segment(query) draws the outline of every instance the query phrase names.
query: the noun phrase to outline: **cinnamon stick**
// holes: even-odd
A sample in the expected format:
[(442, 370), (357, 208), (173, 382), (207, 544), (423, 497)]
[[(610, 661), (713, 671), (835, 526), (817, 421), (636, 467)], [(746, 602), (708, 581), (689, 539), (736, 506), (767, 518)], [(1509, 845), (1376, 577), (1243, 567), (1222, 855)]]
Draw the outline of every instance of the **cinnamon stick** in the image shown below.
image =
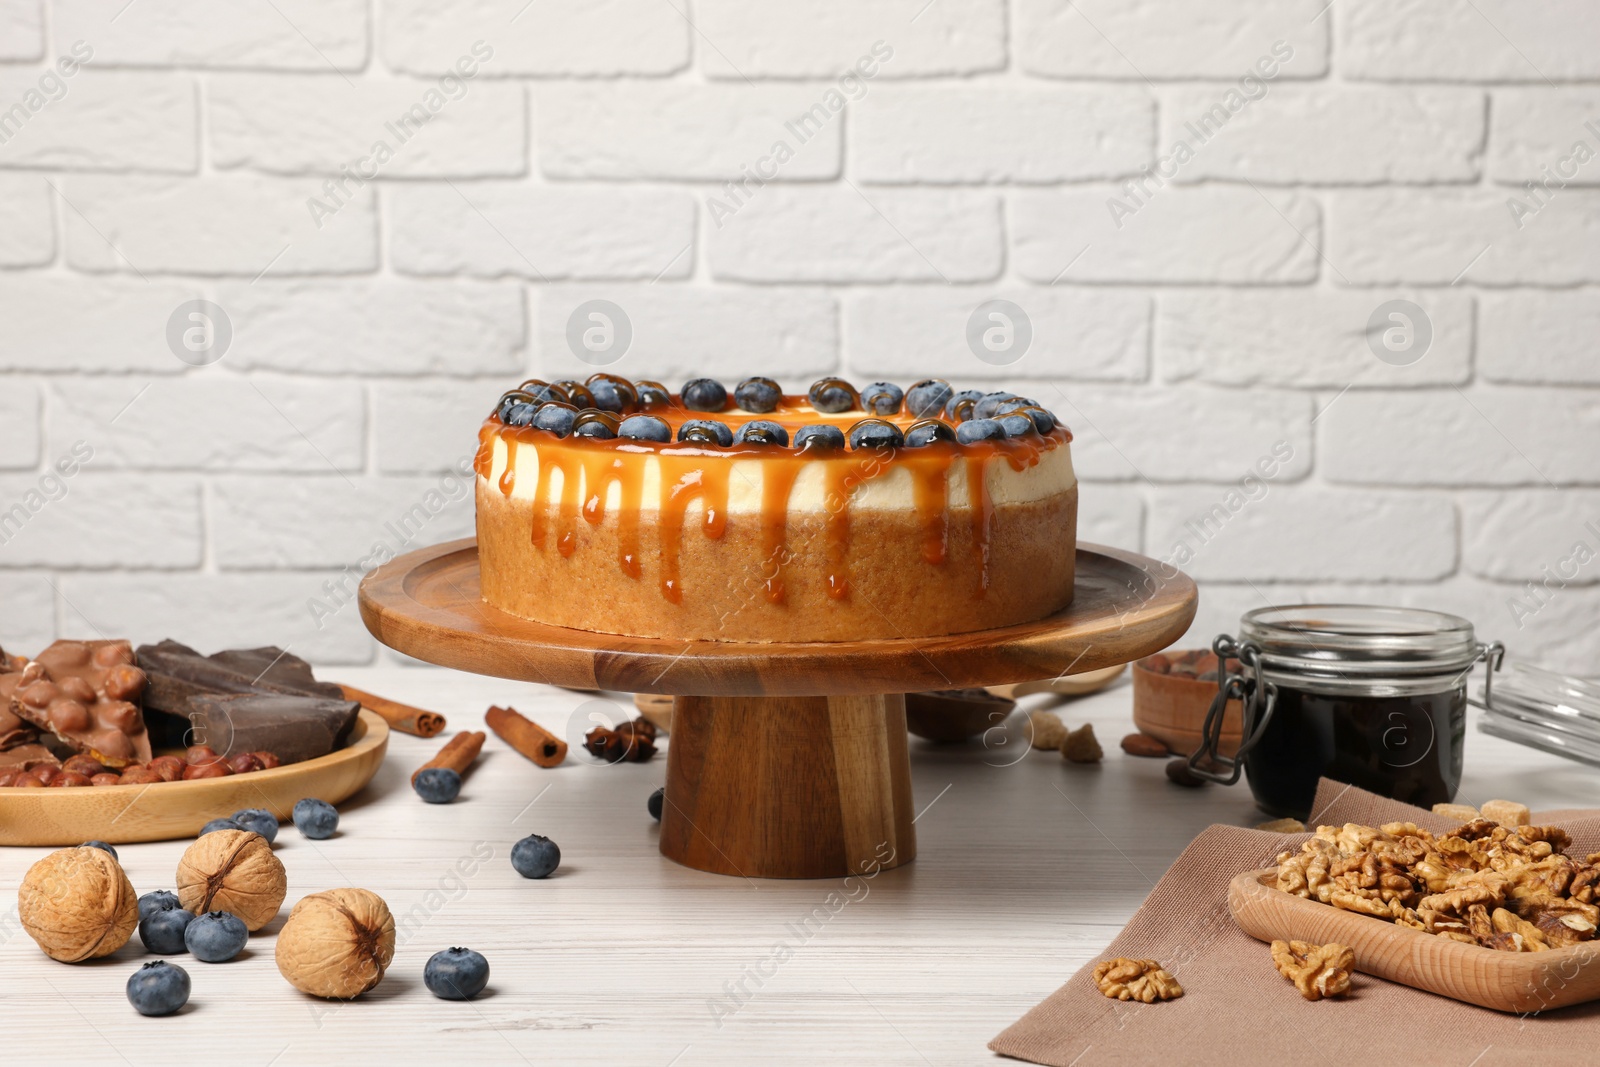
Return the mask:
[(568, 744), (512, 708), (491, 706), (485, 714), (486, 723), (497, 735), (514, 749), (541, 767), (550, 768), (561, 764), (567, 756)]
[(413, 774), (411, 780), (414, 786), (417, 777), (422, 771), (434, 768), (447, 768), (455, 771), (462, 776), (480, 754), (486, 735), (483, 731), (475, 732), (463, 731), (455, 735), (439, 752), (435, 757), (417, 769)]
[(339, 684), (345, 699), (355, 701), (384, 718), (392, 729), (425, 738), (436, 736), (446, 727), (446, 720), (444, 716), (369, 693), (351, 686)]

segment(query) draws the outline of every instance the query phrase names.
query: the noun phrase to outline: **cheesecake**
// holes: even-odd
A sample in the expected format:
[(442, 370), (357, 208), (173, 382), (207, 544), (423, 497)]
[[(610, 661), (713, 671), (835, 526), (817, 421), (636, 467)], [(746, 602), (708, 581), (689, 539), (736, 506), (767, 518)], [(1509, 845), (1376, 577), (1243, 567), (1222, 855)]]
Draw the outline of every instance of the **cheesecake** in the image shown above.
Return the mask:
[(1008, 392), (959, 391), (937, 379), (904, 389), (879, 381), (859, 390), (839, 378), (822, 379), (803, 394), (785, 394), (768, 378), (747, 378), (732, 390), (712, 379), (695, 379), (673, 394), (660, 384), (597, 373), (584, 382), (528, 380), (502, 395), (480, 429), (476, 459), (476, 526), (482, 596), (492, 608), (544, 624), (637, 637), (745, 642), (841, 641), (932, 637), (1027, 623), (1062, 610), (1073, 594), (1077, 496), (1068, 429), (1038, 403)]

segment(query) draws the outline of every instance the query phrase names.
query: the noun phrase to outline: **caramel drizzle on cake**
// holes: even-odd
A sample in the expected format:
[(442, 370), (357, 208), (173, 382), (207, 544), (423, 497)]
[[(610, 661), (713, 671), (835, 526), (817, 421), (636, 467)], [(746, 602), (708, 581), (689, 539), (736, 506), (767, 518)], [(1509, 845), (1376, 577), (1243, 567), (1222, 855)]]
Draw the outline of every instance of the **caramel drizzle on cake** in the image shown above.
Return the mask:
[[(701, 502), (701, 535), (719, 541), (728, 529), (730, 479), (739, 475), (732, 460), (759, 460), (762, 476), (759, 516), (763, 554), (762, 595), (772, 604), (785, 603), (784, 569), (791, 497), (797, 480), (807, 465), (823, 464), (828, 595), (839, 600), (849, 598), (850, 583), (845, 562), (850, 544), (850, 504), (858, 488), (898, 468), (909, 472), (922, 558), (931, 565), (945, 565), (948, 554), (949, 475), (956, 461), (964, 464), (970, 505), (974, 515), (979, 585), (974, 595), (981, 598), (989, 587), (990, 530), (994, 509), (988, 474), (991, 464), (1002, 459), (1016, 472), (1037, 464), (1043, 454), (1071, 441), (1071, 432), (1059, 426), (1044, 434), (967, 443), (938, 441), (919, 447), (818, 451), (746, 444), (723, 447), (693, 443), (662, 443), (625, 438), (564, 437), (529, 426), (509, 426), (493, 415), (481, 427), (474, 469), (486, 480), (492, 476), (495, 441), (503, 442), (507, 459), (495, 487), (508, 498), (515, 491), (518, 450), (524, 446), (535, 449), (538, 463), (529, 535), (535, 547), (570, 557), (577, 547), (578, 518), (598, 527), (606, 518), (611, 483), (619, 485), (617, 512), (620, 569), (635, 580), (643, 578), (639, 538), (646, 465), (652, 458), (660, 464), (658, 573), (661, 593), (670, 602), (683, 603), (680, 557), (691, 504)], [(792, 432), (804, 425), (860, 421), (860, 411), (838, 418), (803, 410), (804, 398), (786, 396), (777, 411), (763, 415), (731, 410), (708, 415), (735, 427), (762, 417)], [(675, 409), (654, 412), (674, 427), (701, 413)], [(550, 502), (552, 479), (560, 473), (560, 496), (553, 508)]]

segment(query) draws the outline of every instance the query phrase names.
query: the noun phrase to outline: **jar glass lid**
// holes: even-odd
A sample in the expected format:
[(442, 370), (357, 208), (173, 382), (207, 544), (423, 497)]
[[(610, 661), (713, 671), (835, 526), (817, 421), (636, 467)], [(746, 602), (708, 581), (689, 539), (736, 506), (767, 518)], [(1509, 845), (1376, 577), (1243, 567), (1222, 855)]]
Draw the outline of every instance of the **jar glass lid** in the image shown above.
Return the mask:
[(1485, 696), (1486, 710), (1478, 725), (1483, 732), (1588, 763), (1600, 765), (1600, 684), (1592, 680), (1564, 676), (1517, 663)]
[(1240, 624), (1240, 639), (1259, 647), (1262, 672), (1270, 682), (1293, 685), (1298, 681), (1313, 681), (1321, 688), (1357, 690), (1419, 691), (1439, 683), (1452, 684), (1472, 668), (1482, 652), (1470, 621), (1454, 615), (1421, 609), (1368, 605), (1312, 604), (1267, 607), (1245, 613)]

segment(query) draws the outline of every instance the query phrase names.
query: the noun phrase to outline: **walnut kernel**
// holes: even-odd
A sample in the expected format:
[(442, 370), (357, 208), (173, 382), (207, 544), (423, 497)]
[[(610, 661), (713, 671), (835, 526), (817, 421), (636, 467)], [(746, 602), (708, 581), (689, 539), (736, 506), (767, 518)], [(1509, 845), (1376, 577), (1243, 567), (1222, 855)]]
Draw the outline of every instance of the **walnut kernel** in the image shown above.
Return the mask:
[(1059, 716), (1049, 711), (1041, 709), (1030, 711), (1028, 715), (1031, 731), (1031, 743), (1034, 748), (1044, 750), (1058, 750), (1068, 731)]
[(1060, 750), (1063, 758), (1067, 761), (1077, 763), (1097, 763), (1103, 759), (1103, 750), (1095, 737), (1091, 724), (1086, 723), (1079, 728), (1069, 731), (1060, 743)]
[(1354, 954), (1350, 948), (1336, 943), (1317, 945), (1298, 940), (1292, 941), (1274, 940), (1271, 945), (1271, 954), (1277, 970), (1285, 977), (1292, 981), (1305, 999), (1314, 1001), (1327, 997), (1342, 996), (1349, 991), (1351, 974), (1354, 968)]
[(1109, 998), (1123, 1000), (1136, 1000), (1146, 1003), (1175, 999), (1182, 996), (1184, 992), (1181, 986), (1156, 960), (1116, 958), (1096, 964), (1093, 977), (1102, 994)]

